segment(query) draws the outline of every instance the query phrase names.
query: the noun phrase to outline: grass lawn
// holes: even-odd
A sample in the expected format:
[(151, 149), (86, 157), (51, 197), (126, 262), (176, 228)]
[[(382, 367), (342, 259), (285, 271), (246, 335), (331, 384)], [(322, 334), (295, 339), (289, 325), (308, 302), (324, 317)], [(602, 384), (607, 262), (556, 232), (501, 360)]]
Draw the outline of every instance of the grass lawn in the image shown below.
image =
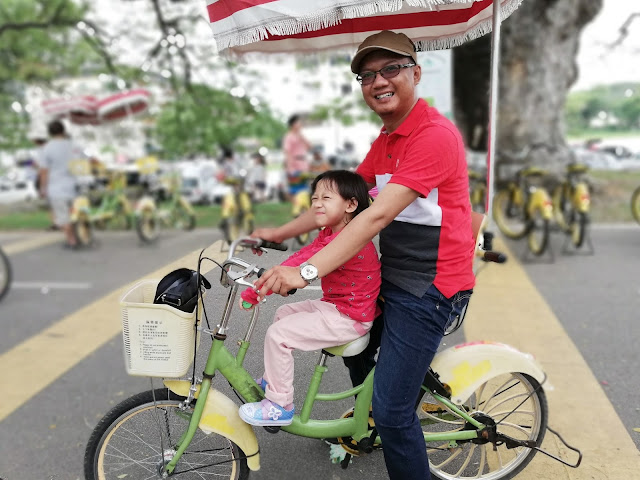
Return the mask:
[[(43, 230), (51, 224), (49, 214), (43, 205), (32, 204), (23, 206), (10, 208), (0, 205), (0, 231), (23, 230)], [(278, 226), (291, 219), (291, 205), (287, 203), (265, 203), (256, 205), (256, 226)], [(196, 223), (198, 227), (206, 227), (217, 228), (220, 220), (221, 208), (218, 204), (210, 206), (194, 206), (197, 218)]]
[[(593, 187), (591, 213), (593, 223), (607, 223), (634, 222), (630, 209), (630, 201), (632, 192), (640, 186), (640, 171), (592, 171), (590, 175)], [(0, 231), (23, 230), (44, 230), (50, 224), (49, 215), (42, 205), (31, 204), (19, 207), (14, 206), (8, 207), (0, 204)], [(256, 205), (256, 226), (278, 226), (291, 219), (291, 206), (287, 203), (264, 203)], [(217, 228), (220, 220), (221, 209), (219, 205), (211, 206), (195, 206), (198, 227)]]

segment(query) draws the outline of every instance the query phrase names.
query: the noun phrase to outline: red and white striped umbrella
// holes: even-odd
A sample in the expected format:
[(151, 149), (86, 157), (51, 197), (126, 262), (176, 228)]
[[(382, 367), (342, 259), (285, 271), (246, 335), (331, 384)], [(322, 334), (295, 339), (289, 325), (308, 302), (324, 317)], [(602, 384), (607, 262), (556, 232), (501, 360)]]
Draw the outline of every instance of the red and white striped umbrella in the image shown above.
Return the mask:
[(94, 125), (99, 123), (97, 112), (97, 99), (92, 96), (77, 96), (75, 97), (67, 97), (45, 100), (42, 103), (43, 110), (48, 115), (54, 118), (67, 118), (73, 123), (79, 125)]
[[(313, 0), (207, 0), (207, 9), (216, 45), (219, 51), (230, 49), (234, 52), (308, 52), (344, 48), (354, 48), (371, 34), (386, 29), (404, 33), (416, 43), (419, 50), (431, 50), (451, 48), (490, 32), (492, 27), (493, 0)], [(522, 0), (500, 0), (501, 19), (506, 18), (518, 7)]]
[(217, 50), (221, 52), (227, 51), (240, 54), (248, 52), (299, 53), (348, 48), (354, 53), (357, 46), (372, 33), (387, 30), (404, 33), (415, 42), (418, 51), (448, 49), (493, 31), (490, 104), (489, 109), (489, 135), (487, 163), (487, 186), (486, 210), (490, 217), (493, 192), (494, 152), (496, 143), (495, 124), (497, 106), (500, 21), (508, 17), (521, 4), (521, 0), (207, 0), (207, 10)]
[(150, 92), (145, 89), (132, 89), (134, 90), (125, 91), (114, 94), (104, 98), (99, 101), (97, 107), (97, 114), (100, 121), (106, 122), (118, 120), (144, 112), (148, 108), (150, 99)]

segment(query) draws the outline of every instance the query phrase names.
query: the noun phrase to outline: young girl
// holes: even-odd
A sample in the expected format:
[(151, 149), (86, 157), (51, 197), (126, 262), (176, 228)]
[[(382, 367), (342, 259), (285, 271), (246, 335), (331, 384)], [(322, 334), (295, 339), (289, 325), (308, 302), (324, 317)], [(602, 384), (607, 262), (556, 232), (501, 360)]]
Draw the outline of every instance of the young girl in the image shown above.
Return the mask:
[[(375, 246), (370, 241), (357, 255), (340, 267), (321, 279), (322, 299), (304, 301), (284, 305), (277, 309), (273, 323), (266, 332), (264, 351), (264, 376), (256, 381), (264, 388), (266, 398), (260, 402), (245, 404), (239, 410), (240, 417), (249, 424), (259, 426), (291, 424), (295, 410), (293, 403), (293, 377), (294, 371), (293, 350), (311, 351), (347, 343), (367, 333), (371, 327), (376, 313), (376, 302), (381, 282), (380, 263)], [(355, 216), (369, 206), (367, 185), (358, 174), (344, 170), (334, 170), (320, 174), (312, 184), (311, 210), (315, 213), (317, 227), (323, 227), (315, 241), (290, 256), (282, 265), (291, 266), (301, 265), (336, 237), (343, 227)], [(242, 292), (242, 300), (252, 304), (257, 304), (257, 293), (250, 288)], [(303, 265), (301, 275), (309, 281)]]

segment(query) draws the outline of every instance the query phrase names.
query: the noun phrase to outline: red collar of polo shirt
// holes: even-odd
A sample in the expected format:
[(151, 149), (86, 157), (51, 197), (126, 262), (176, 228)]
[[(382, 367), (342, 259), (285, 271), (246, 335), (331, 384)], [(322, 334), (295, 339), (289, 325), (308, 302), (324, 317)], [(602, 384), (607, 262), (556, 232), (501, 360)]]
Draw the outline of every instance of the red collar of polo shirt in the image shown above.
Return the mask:
[[(405, 136), (409, 136), (419, 123), (419, 119), (429, 106), (424, 99), (420, 98), (416, 103), (407, 117), (396, 130), (391, 133)], [(387, 132), (384, 126), (381, 132), (386, 134)]]

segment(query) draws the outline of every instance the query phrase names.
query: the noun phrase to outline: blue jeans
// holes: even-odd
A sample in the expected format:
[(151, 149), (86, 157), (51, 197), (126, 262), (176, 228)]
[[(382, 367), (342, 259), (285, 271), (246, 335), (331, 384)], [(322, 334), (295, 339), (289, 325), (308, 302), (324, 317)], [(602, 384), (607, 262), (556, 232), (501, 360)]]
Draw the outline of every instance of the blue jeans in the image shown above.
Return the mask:
[(416, 404), (422, 383), (447, 327), (468, 303), (472, 291), (462, 291), (447, 300), (433, 284), (420, 299), (389, 282), (382, 281), (381, 293), (384, 299), (384, 323), (379, 354), (374, 378), (373, 415), (376, 427), (382, 440), (385, 463), (391, 480), (430, 480), (428, 460), (422, 430), (416, 414)]

